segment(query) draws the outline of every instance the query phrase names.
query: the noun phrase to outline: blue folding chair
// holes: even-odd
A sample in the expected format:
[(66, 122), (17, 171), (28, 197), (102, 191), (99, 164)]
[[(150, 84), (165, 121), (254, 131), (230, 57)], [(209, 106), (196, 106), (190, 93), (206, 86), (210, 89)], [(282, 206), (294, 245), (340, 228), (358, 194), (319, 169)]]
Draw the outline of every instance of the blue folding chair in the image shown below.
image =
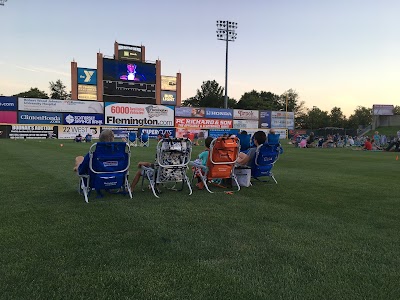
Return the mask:
[(277, 181), (273, 175), (272, 170), (275, 164), (279, 160), (279, 155), (283, 153), (283, 149), (279, 142), (279, 134), (268, 134), (267, 142), (257, 147), (254, 159), (251, 165), (251, 174), (253, 178), (259, 181), (264, 181), (259, 179), (262, 177), (271, 177), (277, 185)]
[(132, 131), (130, 132), (129, 133), (128, 138), (129, 144), (130, 146), (137, 147), (137, 136), (136, 132)]
[(85, 142), (92, 142), (92, 135), (88, 133), (89, 134), (86, 134), (85, 138)]
[[(86, 202), (89, 203), (89, 195), (92, 190), (96, 190), (99, 197), (103, 197), (102, 190), (110, 192), (126, 194), (127, 192), (132, 199), (132, 195), (128, 179), (130, 162), (130, 148), (129, 144), (122, 142), (100, 142), (94, 144), (90, 147), (88, 155), (89, 159), (87, 170), (87, 174), (78, 174), (79, 178), (79, 192), (83, 194)], [(82, 164), (86, 164), (85, 159)]]
[(140, 141), (141, 140), (140, 146), (143, 147), (149, 147), (149, 136), (147, 132), (143, 132), (142, 130)]
[(240, 151), (243, 152), (248, 152), (246, 151), (250, 148), (251, 136), (250, 134), (237, 134), (238, 139), (239, 137), (240, 143)]

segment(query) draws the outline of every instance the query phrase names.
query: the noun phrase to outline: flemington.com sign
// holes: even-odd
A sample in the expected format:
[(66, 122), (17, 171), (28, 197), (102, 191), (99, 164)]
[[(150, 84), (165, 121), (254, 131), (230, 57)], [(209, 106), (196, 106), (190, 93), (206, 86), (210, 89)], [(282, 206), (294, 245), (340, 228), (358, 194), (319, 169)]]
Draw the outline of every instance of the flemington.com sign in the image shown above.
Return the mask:
[(105, 102), (105, 125), (112, 125), (148, 126), (159, 127), (173, 127), (174, 121), (174, 109), (169, 107), (160, 105), (133, 104), (131, 103), (119, 103)]

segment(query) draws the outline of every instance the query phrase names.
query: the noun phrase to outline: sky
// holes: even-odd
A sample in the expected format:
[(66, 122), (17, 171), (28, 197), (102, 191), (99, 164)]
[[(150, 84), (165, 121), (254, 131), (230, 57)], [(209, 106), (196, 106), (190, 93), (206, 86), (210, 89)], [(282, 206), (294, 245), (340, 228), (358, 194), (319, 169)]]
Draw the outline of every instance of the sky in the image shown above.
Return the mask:
[(49, 82), (61, 79), (70, 91), (70, 62), (75, 59), (79, 67), (96, 68), (96, 53), (100, 51), (105, 55), (113, 55), (114, 40), (124, 44), (141, 45), (146, 46), (146, 60), (153, 61), (160, 59), (162, 64), (162, 75), (174, 75), (180, 71), (182, 75), (182, 100), (195, 95), (203, 81), (215, 79), (221, 86), (225, 86), (225, 43), (216, 38), (216, 20), (230, 20), (238, 23), (237, 40), (229, 44), (228, 96), (239, 100), (242, 94), (252, 90), (267, 91), (280, 95), (289, 89), (295, 89), (307, 108), (315, 107), (328, 111), (337, 106), (348, 116), (359, 106), (371, 107), (375, 104), (387, 104), (400, 105), (400, 17), (400, 0), (340, 0), (332, 1), (310, 0), (250, 0), (246, 1), (230, 0), (205, 0), (199, 1), (169, 0), (137, 1), (71, 0), (67, 1), (47, 0), (8, 0), (0, 9), (0, 93), (6, 96), (28, 90), (34, 86), (49, 93)]

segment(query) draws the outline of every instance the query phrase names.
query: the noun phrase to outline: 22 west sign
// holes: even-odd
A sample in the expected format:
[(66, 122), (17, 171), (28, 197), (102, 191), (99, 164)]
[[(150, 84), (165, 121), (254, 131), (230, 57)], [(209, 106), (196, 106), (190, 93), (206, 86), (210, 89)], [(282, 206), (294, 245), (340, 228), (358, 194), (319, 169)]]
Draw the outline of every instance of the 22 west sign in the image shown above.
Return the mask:
[(105, 125), (126, 125), (142, 127), (142, 126), (163, 127), (174, 127), (174, 110), (170, 107), (159, 105), (150, 105), (126, 103), (119, 103), (105, 102)]

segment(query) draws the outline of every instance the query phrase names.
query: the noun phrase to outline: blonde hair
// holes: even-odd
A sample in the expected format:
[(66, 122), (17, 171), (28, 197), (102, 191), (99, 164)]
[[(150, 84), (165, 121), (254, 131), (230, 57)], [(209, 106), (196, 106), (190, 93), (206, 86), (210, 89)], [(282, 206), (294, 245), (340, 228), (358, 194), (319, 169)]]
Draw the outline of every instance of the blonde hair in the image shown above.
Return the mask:
[(114, 140), (114, 135), (113, 131), (109, 129), (105, 129), (100, 133), (99, 140), (101, 142), (113, 142)]

